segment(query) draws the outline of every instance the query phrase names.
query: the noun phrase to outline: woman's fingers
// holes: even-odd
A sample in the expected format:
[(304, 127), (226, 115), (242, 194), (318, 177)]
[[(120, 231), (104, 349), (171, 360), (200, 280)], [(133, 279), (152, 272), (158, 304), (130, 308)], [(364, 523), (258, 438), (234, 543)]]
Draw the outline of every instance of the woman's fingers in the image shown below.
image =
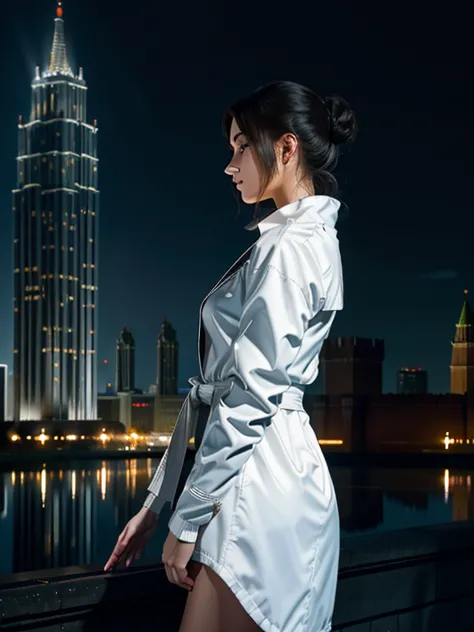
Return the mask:
[(134, 556), (138, 544), (132, 536), (128, 535), (120, 538), (112, 554), (110, 559), (107, 563), (105, 570), (108, 570), (110, 567), (115, 566), (122, 568), (128, 567), (133, 559), (133, 554)]
[(116, 545), (111, 555), (104, 568), (105, 572), (108, 570), (117, 564), (118, 564), (128, 544), (128, 540), (127, 533), (124, 531), (119, 537)]
[(173, 557), (170, 557), (164, 564), (166, 573), (169, 581), (187, 590), (191, 590), (194, 582), (188, 577), (186, 568), (177, 567)]

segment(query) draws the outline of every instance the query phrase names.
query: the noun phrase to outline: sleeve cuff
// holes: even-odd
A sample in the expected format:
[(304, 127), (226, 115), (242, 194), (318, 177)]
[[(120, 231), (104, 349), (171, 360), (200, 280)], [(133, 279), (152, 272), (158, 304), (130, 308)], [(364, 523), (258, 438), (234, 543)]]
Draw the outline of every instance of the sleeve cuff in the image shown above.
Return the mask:
[(152, 492), (149, 492), (143, 504), (143, 506), (157, 514), (160, 513), (164, 503), (159, 497)]
[(199, 529), (199, 525), (189, 522), (180, 517), (178, 513), (175, 511), (168, 524), (170, 531), (180, 540), (191, 543), (196, 541), (198, 536)]

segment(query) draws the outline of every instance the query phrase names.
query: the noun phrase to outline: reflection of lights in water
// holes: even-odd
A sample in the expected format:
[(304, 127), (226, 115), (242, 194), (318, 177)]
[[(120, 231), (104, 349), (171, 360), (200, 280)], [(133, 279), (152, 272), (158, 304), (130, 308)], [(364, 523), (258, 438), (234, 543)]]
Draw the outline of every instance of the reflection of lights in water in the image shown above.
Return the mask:
[(12, 486), (16, 485), (15, 484), (16, 479), (16, 475), (15, 471), (13, 471), (11, 472), (11, 476)]
[(449, 499), (449, 483), (450, 485), (449, 476), (449, 470), (445, 468), (444, 477), (444, 500), (445, 504), (447, 504)]
[(152, 462), (151, 458), (146, 459), (147, 475), (148, 479), (151, 479), (152, 473)]
[(104, 465), (101, 469), (101, 487), (102, 499), (103, 501), (106, 497), (107, 478), (107, 474), (105, 466)]
[(71, 494), (72, 500), (75, 500), (76, 496), (76, 471), (74, 470), (72, 471), (71, 486)]
[(47, 474), (46, 469), (42, 469), (41, 474), (41, 490), (42, 504), (42, 508), (46, 507), (45, 506), (46, 492), (46, 483), (47, 479), (46, 474)]
[(137, 460), (133, 458), (130, 462), (130, 466), (131, 480), (132, 484), (131, 489), (132, 497), (134, 497), (136, 492), (137, 469)]
[(22, 470), (20, 473), (20, 484), (23, 484), (24, 482), (24, 473)]
[(467, 477), (467, 487), (469, 491), (471, 488), (471, 477), (469, 474)]

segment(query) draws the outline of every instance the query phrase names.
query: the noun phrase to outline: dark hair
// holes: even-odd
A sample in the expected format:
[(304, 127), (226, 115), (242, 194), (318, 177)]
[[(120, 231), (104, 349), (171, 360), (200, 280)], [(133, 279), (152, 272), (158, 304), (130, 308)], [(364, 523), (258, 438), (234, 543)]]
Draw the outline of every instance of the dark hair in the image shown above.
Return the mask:
[(274, 81), (258, 88), (252, 93), (225, 110), (222, 123), (224, 134), (228, 142), (233, 117), (254, 148), (262, 176), (261, 188), (258, 197), (254, 217), (263, 194), (276, 171), (277, 165), (274, 144), (284, 134), (291, 131), (299, 141), (300, 150), (298, 158), (298, 167), (303, 166), (304, 177), (311, 176), (316, 194), (331, 195), (337, 194), (338, 187), (336, 179), (332, 173), (338, 161), (340, 144), (352, 142), (357, 134), (357, 125), (354, 113), (347, 102), (341, 97), (334, 95), (322, 98), (305, 86), (290, 81)]

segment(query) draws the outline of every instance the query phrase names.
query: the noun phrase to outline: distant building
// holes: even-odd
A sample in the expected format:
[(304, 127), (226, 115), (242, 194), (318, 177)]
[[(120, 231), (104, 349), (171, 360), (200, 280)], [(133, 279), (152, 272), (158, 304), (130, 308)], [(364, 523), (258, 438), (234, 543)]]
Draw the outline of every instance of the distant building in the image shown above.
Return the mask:
[(419, 368), (403, 368), (398, 371), (397, 375), (396, 394), (424, 394), (428, 393), (428, 387), (427, 372)]
[(146, 393), (135, 393), (131, 395), (131, 405), (132, 409), (131, 418), (131, 424), (133, 429), (138, 431), (149, 432), (154, 431), (155, 405), (155, 395)]
[(349, 338), (338, 337), (337, 339), (326, 339), (322, 348), (320, 356), (321, 370), (323, 385), (323, 394), (328, 396), (349, 394), (372, 395), (382, 394), (382, 378), (384, 354), (384, 340), (376, 340), (355, 337)]
[(323, 349), (323, 366), (326, 376), (324, 395), (320, 396), (305, 392), (304, 403), (313, 427), (323, 449), (345, 452), (420, 452), (424, 450), (442, 450), (450, 446), (466, 446), (469, 450), (474, 444), (474, 365), (471, 309), (466, 299), (456, 329), (452, 352), (451, 375), (451, 394), (411, 394), (413, 395), (381, 394), (383, 347), (383, 342), (354, 338), (326, 340)]
[(178, 372), (179, 344), (177, 340), (176, 332), (165, 317), (158, 337), (157, 352), (157, 396), (175, 396), (178, 392)]
[(111, 382), (108, 382), (106, 386), (106, 389), (104, 394), (109, 396), (114, 395), (116, 395), (116, 392)]
[(7, 420), (8, 412), (8, 392), (9, 388), (8, 369), (7, 365), (0, 364), (0, 423), (1, 423)]
[(107, 422), (119, 422), (124, 425), (127, 431), (131, 428), (132, 418), (132, 393), (106, 393), (98, 395), (98, 417), (100, 421)]
[(172, 433), (178, 417), (180, 410), (187, 395), (187, 393), (181, 393), (173, 396), (157, 396), (155, 400), (155, 412), (154, 427), (156, 432), (167, 433)]
[(124, 326), (117, 340), (116, 353), (116, 379), (115, 390), (117, 393), (122, 392), (133, 392), (135, 389), (135, 343), (131, 332)]
[(14, 263), (14, 420), (97, 420), (97, 374), (96, 349), (98, 250), (98, 218), (99, 196), (98, 186), (97, 127), (87, 123), (87, 88), (81, 68), (76, 77), (67, 58), (64, 30), (63, 8), (58, 4), (49, 65), (41, 72), (38, 66), (33, 80), (30, 115), (27, 121), (20, 118), (18, 128), (17, 187), (13, 192)]
[(473, 312), (466, 297), (463, 305), (458, 323), (456, 325), (456, 331), (454, 340), (452, 343), (452, 359), (450, 368), (451, 386), (451, 393), (456, 394), (461, 394), (474, 391), (474, 346), (473, 323)]

